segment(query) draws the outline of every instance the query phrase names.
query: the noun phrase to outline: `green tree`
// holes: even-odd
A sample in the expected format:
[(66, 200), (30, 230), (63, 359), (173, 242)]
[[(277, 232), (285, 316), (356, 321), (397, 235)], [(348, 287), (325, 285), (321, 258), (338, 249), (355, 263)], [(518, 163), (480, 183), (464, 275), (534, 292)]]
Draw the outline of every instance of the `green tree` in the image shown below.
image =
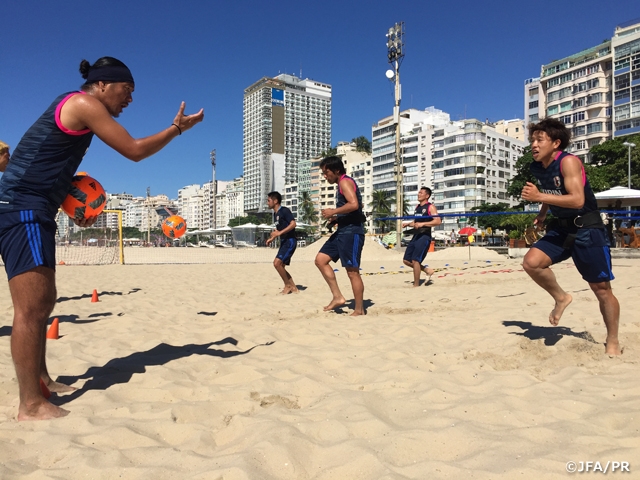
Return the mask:
[[(494, 230), (498, 227), (502, 226), (502, 223), (504, 219), (504, 215), (484, 215), (480, 216), (475, 216), (469, 217), (469, 223), (472, 225), (477, 225), (483, 229), (490, 227)], [(484, 213), (495, 212), (512, 211), (508, 204), (504, 203), (491, 204), (487, 203), (483, 203), (482, 205), (470, 209), (475, 212)]]
[[(531, 147), (527, 146), (523, 152), (522, 156), (518, 158), (514, 167), (516, 172), (515, 176), (508, 182), (507, 195), (519, 199), (523, 188), (527, 182), (538, 184), (535, 178), (530, 171), (530, 165), (534, 160), (531, 151)], [(522, 201), (521, 205), (528, 202)]]
[(262, 223), (262, 219), (257, 216), (251, 214), (246, 216), (239, 216), (229, 220), (229, 226), (232, 227), (238, 226), (250, 223), (258, 224)]
[(640, 135), (634, 135), (615, 138), (590, 148), (591, 163), (585, 166), (585, 170), (592, 188), (596, 193), (619, 185), (628, 186), (629, 148), (622, 143), (627, 142), (636, 144), (636, 147), (631, 149), (631, 188), (640, 188)]
[(332, 147), (320, 153), (321, 158), (322, 157), (335, 156), (337, 155), (337, 149), (336, 147)]
[(374, 219), (390, 216), (392, 201), (392, 196), (387, 192), (380, 190), (374, 190), (372, 193), (372, 199), (369, 205), (375, 222), (374, 225), (382, 229), (382, 233), (385, 233), (389, 228), (392, 222), (390, 221), (378, 221)]
[(300, 193), (299, 204), (299, 208), (300, 218), (303, 223), (314, 224), (318, 222), (318, 216), (315, 210), (315, 206), (311, 198), (309, 191), (303, 191)]
[(371, 142), (364, 136), (359, 136), (359, 137), (352, 139), (351, 142), (356, 144), (356, 151), (370, 154), (372, 150), (371, 149)]

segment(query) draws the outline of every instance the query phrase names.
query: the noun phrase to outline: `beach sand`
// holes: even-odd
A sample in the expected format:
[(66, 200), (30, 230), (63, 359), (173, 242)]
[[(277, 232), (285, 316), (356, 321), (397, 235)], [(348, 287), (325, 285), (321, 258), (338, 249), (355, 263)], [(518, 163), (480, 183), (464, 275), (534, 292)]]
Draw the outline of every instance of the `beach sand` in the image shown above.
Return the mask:
[[(60, 339), (48, 341), (48, 367), (53, 376), (80, 389), (51, 399), (71, 412), (65, 419), (17, 423), (18, 388), (10, 354), (12, 310), (6, 281), (0, 284), (0, 479), (84, 478), (101, 479), (462, 479), (565, 478), (568, 461), (630, 461), (631, 478), (640, 474), (640, 386), (638, 379), (640, 324), (638, 315), (640, 259), (614, 259), (614, 291), (622, 306), (620, 338), (625, 350), (620, 359), (604, 356), (605, 330), (595, 297), (569, 261), (553, 268), (562, 286), (575, 297), (557, 328), (547, 324), (553, 300), (530, 280), (517, 261), (476, 246), (470, 261), (467, 248), (453, 248), (429, 254), (426, 263), (437, 269), (430, 285), (411, 288), (412, 276), (397, 253), (368, 241), (363, 254), (366, 316), (350, 317), (352, 302), (338, 312), (322, 312), (331, 295), (313, 262), (318, 244), (298, 250), (289, 269), (301, 293), (281, 297), (282, 282), (271, 264), (62, 266), (58, 268), (58, 301), (52, 316), (60, 319)], [(345, 270), (337, 264), (337, 278), (346, 299), (353, 299)], [(89, 301), (94, 287), (100, 295), (100, 303)]]

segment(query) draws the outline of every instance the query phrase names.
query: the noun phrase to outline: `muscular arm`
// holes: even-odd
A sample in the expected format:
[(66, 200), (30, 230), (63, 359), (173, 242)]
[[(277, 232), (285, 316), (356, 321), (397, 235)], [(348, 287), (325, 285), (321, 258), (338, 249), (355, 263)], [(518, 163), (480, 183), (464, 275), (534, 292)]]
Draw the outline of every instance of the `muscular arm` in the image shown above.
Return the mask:
[[(122, 155), (131, 160), (137, 162), (158, 152), (174, 138), (179, 135), (178, 129), (172, 125), (165, 129), (153, 135), (135, 140), (119, 123), (115, 121), (101, 102), (90, 95), (75, 95), (62, 108), (60, 118), (63, 125), (76, 130), (88, 128), (98, 136), (104, 142)], [(184, 115), (185, 105), (183, 101), (174, 120), (183, 132), (189, 129), (202, 120), (204, 115), (203, 110), (193, 115)]]
[(565, 188), (567, 191), (567, 195), (556, 195), (541, 193), (535, 185), (529, 182), (525, 186), (522, 191), (522, 198), (529, 201), (538, 202), (549, 205), (572, 209), (578, 209), (582, 208), (585, 202), (582, 163), (576, 156), (566, 156), (562, 162), (562, 172), (564, 179)]

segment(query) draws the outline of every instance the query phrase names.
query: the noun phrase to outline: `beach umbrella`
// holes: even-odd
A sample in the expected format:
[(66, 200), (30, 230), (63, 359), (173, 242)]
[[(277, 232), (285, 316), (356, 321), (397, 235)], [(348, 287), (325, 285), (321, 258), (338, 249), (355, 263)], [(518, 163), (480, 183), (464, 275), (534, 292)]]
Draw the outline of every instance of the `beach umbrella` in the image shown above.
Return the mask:
[(607, 209), (608, 205), (614, 206), (619, 199), (622, 207), (631, 206), (640, 206), (640, 190), (632, 189), (621, 186), (617, 186), (605, 191), (596, 193), (595, 195), (598, 207)]
[(477, 230), (476, 228), (470, 227), (464, 227), (457, 233), (460, 235), (470, 235), (476, 232)]

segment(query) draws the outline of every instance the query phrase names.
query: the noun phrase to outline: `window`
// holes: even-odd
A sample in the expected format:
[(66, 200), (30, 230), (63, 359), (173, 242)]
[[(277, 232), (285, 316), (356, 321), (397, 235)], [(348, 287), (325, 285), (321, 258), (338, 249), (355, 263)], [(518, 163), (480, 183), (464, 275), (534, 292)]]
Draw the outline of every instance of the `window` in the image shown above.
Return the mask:
[(575, 122), (581, 121), (585, 119), (585, 113), (584, 111), (582, 112), (577, 112), (573, 114), (573, 116), (572, 121)]
[(535, 101), (529, 102), (529, 109), (537, 108), (539, 103), (537, 100)]

